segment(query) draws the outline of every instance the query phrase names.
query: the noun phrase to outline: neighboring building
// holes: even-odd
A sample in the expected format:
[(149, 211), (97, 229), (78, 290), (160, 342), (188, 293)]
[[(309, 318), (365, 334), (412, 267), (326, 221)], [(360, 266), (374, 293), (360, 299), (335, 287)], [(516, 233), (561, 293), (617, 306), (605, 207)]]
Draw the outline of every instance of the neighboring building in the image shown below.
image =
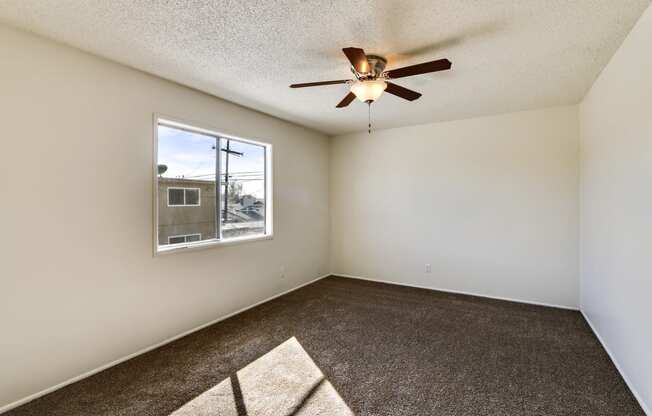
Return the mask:
[[(176, 178), (167, 178), (159, 177), (158, 182), (159, 191), (158, 210), (159, 225), (158, 232), (158, 245), (175, 244), (216, 238), (216, 231), (215, 182), (211, 181)], [(264, 201), (250, 195), (245, 195), (234, 201), (229, 200), (227, 222), (222, 225), (222, 237), (232, 237), (241, 235), (262, 234), (265, 229), (265, 210)]]
[(215, 181), (209, 181), (169, 178), (158, 178), (159, 193), (158, 210), (159, 219), (158, 238), (159, 245), (173, 244), (215, 238), (216, 233), (215, 222), (216, 218), (215, 195)]
[(233, 237), (241, 235), (262, 234), (265, 230), (265, 211), (264, 202), (251, 195), (244, 195), (239, 198), (237, 202), (230, 201), (228, 207), (228, 213), (227, 220), (222, 227), (222, 233), (224, 237)]

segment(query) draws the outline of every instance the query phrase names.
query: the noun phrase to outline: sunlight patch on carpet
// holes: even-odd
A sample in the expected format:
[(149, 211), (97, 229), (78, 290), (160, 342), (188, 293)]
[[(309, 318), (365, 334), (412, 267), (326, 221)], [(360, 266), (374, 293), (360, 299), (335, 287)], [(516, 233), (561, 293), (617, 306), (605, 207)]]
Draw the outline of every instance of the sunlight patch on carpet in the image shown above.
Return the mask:
[(231, 376), (195, 398), (171, 414), (171, 416), (207, 416), (211, 415), (230, 416), (300, 416), (329, 415), (348, 416), (353, 414), (346, 404), (300, 344), (296, 338), (292, 337)]

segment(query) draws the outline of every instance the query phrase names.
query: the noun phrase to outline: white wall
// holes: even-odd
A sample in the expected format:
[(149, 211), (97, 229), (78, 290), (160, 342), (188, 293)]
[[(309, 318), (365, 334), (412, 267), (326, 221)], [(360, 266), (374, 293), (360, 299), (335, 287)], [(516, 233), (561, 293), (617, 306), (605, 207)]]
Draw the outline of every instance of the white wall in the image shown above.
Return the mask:
[[(4, 405), (285, 290), (328, 273), (328, 137), (46, 40), (0, 26), (0, 139), (0, 193), (2, 200), (0, 216), (0, 408)], [(152, 258), (152, 115), (154, 111), (212, 126), (224, 132), (269, 142), (274, 145), (274, 240)], [(279, 279), (279, 266), (287, 266), (287, 279)]]
[(639, 400), (647, 409), (648, 414), (652, 414), (652, 192), (652, 9), (648, 9), (590, 90), (580, 107), (581, 143), (581, 308), (591, 322)]
[[(342, 136), (333, 139), (331, 150), (331, 266), (333, 272), (407, 284), (574, 307), (578, 306), (578, 148), (579, 132), (577, 106), (571, 106), (450, 122), (415, 126)], [(432, 274), (424, 273), (426, 263), (432, 264)]]

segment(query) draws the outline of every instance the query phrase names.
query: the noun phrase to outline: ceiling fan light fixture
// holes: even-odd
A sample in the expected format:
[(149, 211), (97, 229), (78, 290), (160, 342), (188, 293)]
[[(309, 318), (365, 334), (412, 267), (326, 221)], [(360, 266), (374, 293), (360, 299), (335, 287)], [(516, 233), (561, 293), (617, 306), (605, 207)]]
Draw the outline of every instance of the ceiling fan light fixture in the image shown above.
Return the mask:
[(291, 84), (289, 88), (299, 88), (341, 84), (346, 84), (350, 89), (347, 95), (337, 104), (335, 108), (342, 108), (346, 107), (357, 98), (362, 102), (370, 104), (379, 98), (385, 90), (389, 94), (396, 96), (408, 101), (418, 100), (422, 94), (391, 82), (386, 81), (417, 75), (448, 70), (452, 68), (452, 63), (446, 58), (385, 71), (387, 61), (384, 57), (376, 55), (366, 55), (363, 49), (351, 47), (341, 49), (351, 65), (351, 70), (355, 76), (355, 80), (347, 79)]
[(387, 88), (387, 83), (383, 80), (379, 79), (377, 80), (357, 81), (351, 85), (350, 90), (360, 101), (365, 102), (371, 102), (375, 101), (382, 95), (383, 91)]

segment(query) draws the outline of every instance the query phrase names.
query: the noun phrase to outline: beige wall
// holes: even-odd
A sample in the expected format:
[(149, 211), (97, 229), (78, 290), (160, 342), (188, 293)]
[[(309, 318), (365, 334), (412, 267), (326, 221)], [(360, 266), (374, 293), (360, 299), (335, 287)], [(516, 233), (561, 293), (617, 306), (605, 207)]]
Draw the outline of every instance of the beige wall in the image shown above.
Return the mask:
[(652, 10), (648, 8), (584, 99), (580, 108), (581, 142), (581, 306), (642, 405), (652, 414), (652, 244)]
[[(0, 163), (0, 192), (2, 196), (0, 264), (0, 407), (251, 304), (328, 273), (328, 139), (319, 134), (145, 74), (36, 37), (0, 26), (0, 111), (2, 115)], [(152, 257), (152, 114), (156, 112), (210, 126), (222, 132), (271, 143), (274, 147), (274, 240)], [(279, 267), (286, 266), (286, 279), (280, 279)]]
[[(574, 307), (578, 306), (578, 108), (571, 106), (450, 122), (423, 125), (342, 136), (334, 139), (331, 148), (331, 259), (333, 272), (414, 285)], [(425, 274), (425, 264), (430, 264), (433, 272)]]
[[(646, 318), (652, 315), (649, 302), (652, 192), (651, 55), (647, 52), (652, 34), (652, 12), (648, 10), (580, 106), (563, 107), (357, 134), (328, 139), (320, 134), (45, 40), (0, 26), (0, 113), (2, 117), (0, 164), (0, 191), (2, 195), (0, 259), (0, 407), (322, 275), (333, 272), (407, 284), (574, 307), (580, 302), (578, 270), (581, 261), (581, 305), (641, 402), (652, 402), (652, 355), (646, 352), (652, 341)], [(152, 257), (152, 115), (155, 111), (225, 132), (274, 144), (274, 240)], [(286, 278), (280, 279), (280, 267), (285, 266)]]

